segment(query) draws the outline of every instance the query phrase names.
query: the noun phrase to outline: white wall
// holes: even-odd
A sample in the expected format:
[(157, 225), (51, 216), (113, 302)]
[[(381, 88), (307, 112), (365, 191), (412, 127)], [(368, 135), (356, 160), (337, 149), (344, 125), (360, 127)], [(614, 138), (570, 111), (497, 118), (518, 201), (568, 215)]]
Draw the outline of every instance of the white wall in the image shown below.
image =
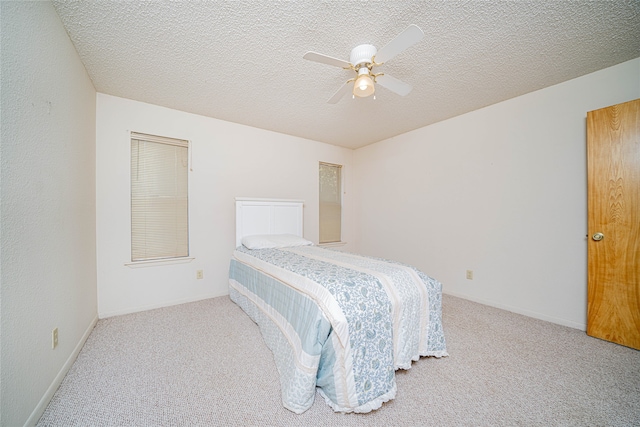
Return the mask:
[[(95, 112), (96, 92), (51, 3), (47, 2), (4, 2), (0, 2), (2, 59), (1, 102), (1, 307), (1, 391), (0, 424), (4, 426), (35, 424), (81, 347), (97, 319), (95, 231)], [(51, 347), (51, 332), (56, 326), (59, 330), (59, 345), (54, 351)]]
[[(228, 271), (230, 256), (235, 245), (235, 197), (304, 199), (305, 238), (318, 242), (318, 161), (344, 164), (345, 179), (349, 184), (353, 151), (330, 145), (98, 93), (97, 98), (97, 215), (98, 309), (100, 318), (228, 294)], [(191, 140), (193, 171), (189, 174), (190, 253), (195, 259), (192, 263), (135, 268), (124, 266), (130, 259), (130, 148), (129, 131), (133, 131)], [(350, 241), (351, 204), (350, 195), (345, 194), (344, 240)], [(204, 279), (196, 280), (197, 269), (204, 269)]]
[[(361, 252), (411, 263), (443, 282), (445, 292), (535, 317), (586, 330), (586, 242), (587, 220), (586, 179), (586, 112), (640, 97), (640, 58), (616, 66), (404, 134), (357, 150), (354, 155), (356, 239)], [(473, 269), (474, 280), (466, 280), (465, 272)]]

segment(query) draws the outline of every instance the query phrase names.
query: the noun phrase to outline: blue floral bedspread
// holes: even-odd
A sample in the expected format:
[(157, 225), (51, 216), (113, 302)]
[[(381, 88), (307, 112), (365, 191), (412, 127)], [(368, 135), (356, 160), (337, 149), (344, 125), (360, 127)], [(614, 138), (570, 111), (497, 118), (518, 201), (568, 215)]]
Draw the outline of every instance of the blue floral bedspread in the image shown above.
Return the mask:
[(230, 264), (230, 296), (259, 326), (266, 343), (272, 351), (279, 372), (284, 407), (301, 414), (313, 404), (316, 388), (334, 410), (345, 412), (370, 412), (396, 396), (395, 369), (409, 369), (412, 361), (422, 356), (447, 356), (441, 321), (441, 284), (413, 267), (383, 260), (310, 246), (292, 248), (250, 250), (240, 245), (236, 250)]

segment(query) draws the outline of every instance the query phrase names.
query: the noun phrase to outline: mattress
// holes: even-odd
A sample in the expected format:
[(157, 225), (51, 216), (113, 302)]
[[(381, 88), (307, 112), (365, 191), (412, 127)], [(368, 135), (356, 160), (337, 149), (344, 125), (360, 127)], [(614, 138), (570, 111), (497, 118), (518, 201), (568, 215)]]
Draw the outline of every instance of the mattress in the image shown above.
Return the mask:
[(302, 413), (313, 404), (316, 390), (336, 412), (370, 412), (396, 396), (395, 369), (410, 369), (412, 362), (424, 356), (442, 357), (447, 356), (445, 339), (441, 319), (441, 283), (413, 267), (395, 262), (311, 246), (251, 250), (241, 246), (234, 251), (229, 270), (230, 297), (258, 324), (265, 342), (272, 352), (280, 377), (283, 405), (295, 413)]

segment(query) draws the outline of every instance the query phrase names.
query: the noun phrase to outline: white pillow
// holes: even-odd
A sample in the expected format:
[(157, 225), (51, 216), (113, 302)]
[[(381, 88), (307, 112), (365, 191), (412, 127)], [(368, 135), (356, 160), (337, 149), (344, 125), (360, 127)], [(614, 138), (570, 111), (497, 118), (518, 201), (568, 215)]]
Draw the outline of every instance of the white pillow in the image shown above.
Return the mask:
[(301, 237), (291, 234), (279, 234), (277, 235), (256, 235), (246, 236), (242, 238), (242, 244), (249, 249), (279, 248), (300, 246), (313, 245), (313, 242), (307, 240)]

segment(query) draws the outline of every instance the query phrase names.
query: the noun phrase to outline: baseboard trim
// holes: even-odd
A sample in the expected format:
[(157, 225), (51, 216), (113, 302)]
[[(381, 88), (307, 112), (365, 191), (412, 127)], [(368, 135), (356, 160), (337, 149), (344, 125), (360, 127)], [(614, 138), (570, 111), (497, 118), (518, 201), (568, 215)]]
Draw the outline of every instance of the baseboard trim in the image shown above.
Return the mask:
[(79, 354), (85, 343), (98, 321), (98, 316), (96, 316), (87, 328), (80, 340), (43, 396), (23, 426), (28, 427), (35, 426), (47, 407), (52, 398), (55, 393)]
[(220, 294), (207, 294), (196, 297), (167, 301), (159, 303), (135, 307), (126, 308), (126, 309), (103, 312), (98, 312), (99, 319), (135, 313), (145, 311), (177, 305), (204, 300), (221, 296), (228, 295), (228, 292)]
[(442, 293), (460, 298), (508, 311), (519, 314), (538, 319), (584, 331), (586, 331), (586, 324), (584, 324), (564, 319), (546, 315), (537, 312), (526, 310), (511, 306), (495, 302), (496, 301), (487, 300), (453, 292), (444, 292)]

